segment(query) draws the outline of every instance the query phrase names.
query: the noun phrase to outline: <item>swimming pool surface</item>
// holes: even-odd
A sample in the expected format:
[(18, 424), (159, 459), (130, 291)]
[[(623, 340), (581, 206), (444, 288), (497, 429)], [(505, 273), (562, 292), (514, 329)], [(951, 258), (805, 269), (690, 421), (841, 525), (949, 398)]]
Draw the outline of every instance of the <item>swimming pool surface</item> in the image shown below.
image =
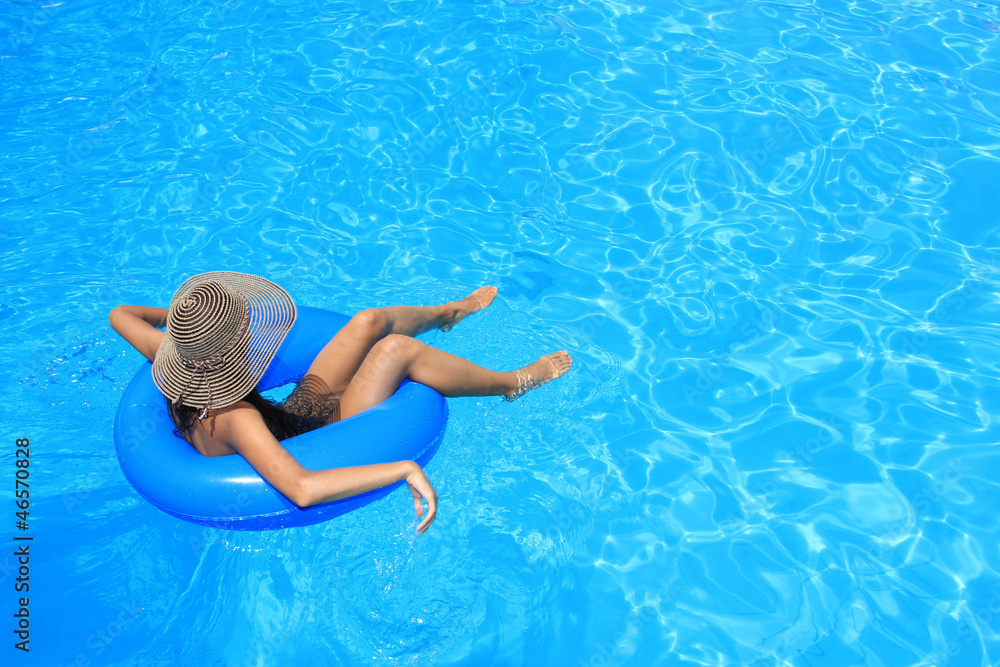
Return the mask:
[[(486, 1), (410, 2), (69, 0), (5, 3), (0, 11), (0, 338), (4, 467), (0, 607), (3, 665), (611, 665), (978, 666), (1000, 664), (1000, 381), (1000, 218), (996, 209), (1000, 170), (1000, 11), (995, 3), (942, 0), (903, 2)], [(451, 399), (448, 431), (427, 472), (441, 496), (439, 518), (420, 539), (406, 490), (324, 525), (262, 533), (219, 530), (176, 521), (142, 500), (120, 473), (112, 441), (113, 411), (141, 359), (107, 324), (108, 310), (121, 303), (164, 305), (185, 277), (217, 268), (262, 274), (284, 286), (300, 304), (348, 312), (370, 306), (437, 303), (495, 283), (501, 294), (490, 309), (424, 341), (492, 368), (509, 369), (564, 347), (576, 360), (571, 373), (509, 405), (498, 399)], [(30, 655), (14, 649), (14, 535), (31, 534)], [(14, 528), (15, 438), (30, 438), (31, 530)]]

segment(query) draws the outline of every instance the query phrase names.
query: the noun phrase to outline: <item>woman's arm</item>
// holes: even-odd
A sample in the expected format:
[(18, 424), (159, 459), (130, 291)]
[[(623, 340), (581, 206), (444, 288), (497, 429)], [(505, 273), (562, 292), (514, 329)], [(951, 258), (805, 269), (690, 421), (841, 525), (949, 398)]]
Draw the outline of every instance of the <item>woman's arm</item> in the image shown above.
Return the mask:
[(155, 327), (165, 326), (168, 310), (163, 308), (128, 305), (120, 305), (112, 310), (109, 316), (109, 322), (114, 329), (151, 362), (154, 358), (165, 333)]
[(423, 518), (424, 511), (421, 499), (426, 499), (428, 506), (427, 515), (417, 528), (420, 534), (435, 520), (438, 496), (420, 466), (412, 461), (405, 461), (313, 471), (305, 470), (271, 434), (258, 411), (247, 404), (238, 405), (219, 416), (224, 423), (222, 436), (268, 482), (299, 507), (306, 507), (357, 495), (405, 480), (414, 499), (416, 515)]

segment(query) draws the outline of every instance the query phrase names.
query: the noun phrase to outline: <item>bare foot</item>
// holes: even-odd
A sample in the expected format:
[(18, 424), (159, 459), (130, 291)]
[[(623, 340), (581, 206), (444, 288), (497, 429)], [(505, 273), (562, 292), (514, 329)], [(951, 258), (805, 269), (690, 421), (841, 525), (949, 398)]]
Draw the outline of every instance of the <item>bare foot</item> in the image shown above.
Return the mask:
[(510, 401), (515, 400), (527, 391), (538, 387), (565, 374), (572, 365), (572, 359), (566, 350), (542, 356), (534, 362), (512, 373), (513, 379), (511, 392), (503, 395), (505, 400)]
[(493, 286), (485, 286), (476, 290), (463, 299), (446, 304), (446, 313), (443, 317), (444, 321), (437, 328), (445, 332), (450, 331), (453, 326), (469, 315), (487, 307), (492, 303), (498, 292), (497, 288)]

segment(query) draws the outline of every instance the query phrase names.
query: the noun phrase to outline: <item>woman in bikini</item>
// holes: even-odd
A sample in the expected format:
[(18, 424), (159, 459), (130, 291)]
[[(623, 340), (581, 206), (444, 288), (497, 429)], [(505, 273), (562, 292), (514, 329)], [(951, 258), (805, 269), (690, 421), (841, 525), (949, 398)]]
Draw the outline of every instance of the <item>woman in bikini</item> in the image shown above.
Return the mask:
[[(264, 278), (232, 272), (211, 272), (191, 277), (176, 291), (169, 309), (121, 304), (109, 313), (110, 325), (153, 364), (153, 379), (165, 396), (179, 435), (204, 456), (241, 455), (266, 481), (300, 508), (345, 498), (405, 480), (413, 496), (417, 517), (424, 517), (417, 530), (420, 534), (435, 520), (438, 496), (421, 468), (413, 460), (315, 471), (304, 469), (282, 446), (279, 440), (356, 414), (389, 398), (406, 378), (431, 387), (447, 397), (500, 395), (512, 401), (525, 392), (563, 375), (573, 362), (565, 350), (547, 355), (513, 372), (494, 372), (418, 341), (415, 336), (435, 327), (447, 332), (462, 319), (490, 305), (498, 292), (494, 286), (482, 287), (461, 300), (430, 307), (398, 306), (361, 310), (326, 344), (289, 397), (279, 406), (260, 396), (256, 386), (295, 319), (295, 305), (286, 291)], [(422, 498), (429, 506), (425, 517)]]

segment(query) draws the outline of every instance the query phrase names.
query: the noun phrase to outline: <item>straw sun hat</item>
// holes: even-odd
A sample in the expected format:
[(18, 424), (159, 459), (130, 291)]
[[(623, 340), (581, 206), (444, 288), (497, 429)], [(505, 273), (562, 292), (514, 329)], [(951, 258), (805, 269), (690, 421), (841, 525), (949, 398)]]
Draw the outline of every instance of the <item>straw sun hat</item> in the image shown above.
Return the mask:
[(258, 276), (226, 271), (217, 271), (196, 275), (185, 281), (176, 292), (169, 307), (165, 334), (154, 358), (152, 373), (155, 384), (173, 403), (203, 409), (198, 419), (204, 419), (208, 410), (227, 407), (243, 399), (258, 383), (296, 318), (296, 307), (290, 295), (276, 284)]

